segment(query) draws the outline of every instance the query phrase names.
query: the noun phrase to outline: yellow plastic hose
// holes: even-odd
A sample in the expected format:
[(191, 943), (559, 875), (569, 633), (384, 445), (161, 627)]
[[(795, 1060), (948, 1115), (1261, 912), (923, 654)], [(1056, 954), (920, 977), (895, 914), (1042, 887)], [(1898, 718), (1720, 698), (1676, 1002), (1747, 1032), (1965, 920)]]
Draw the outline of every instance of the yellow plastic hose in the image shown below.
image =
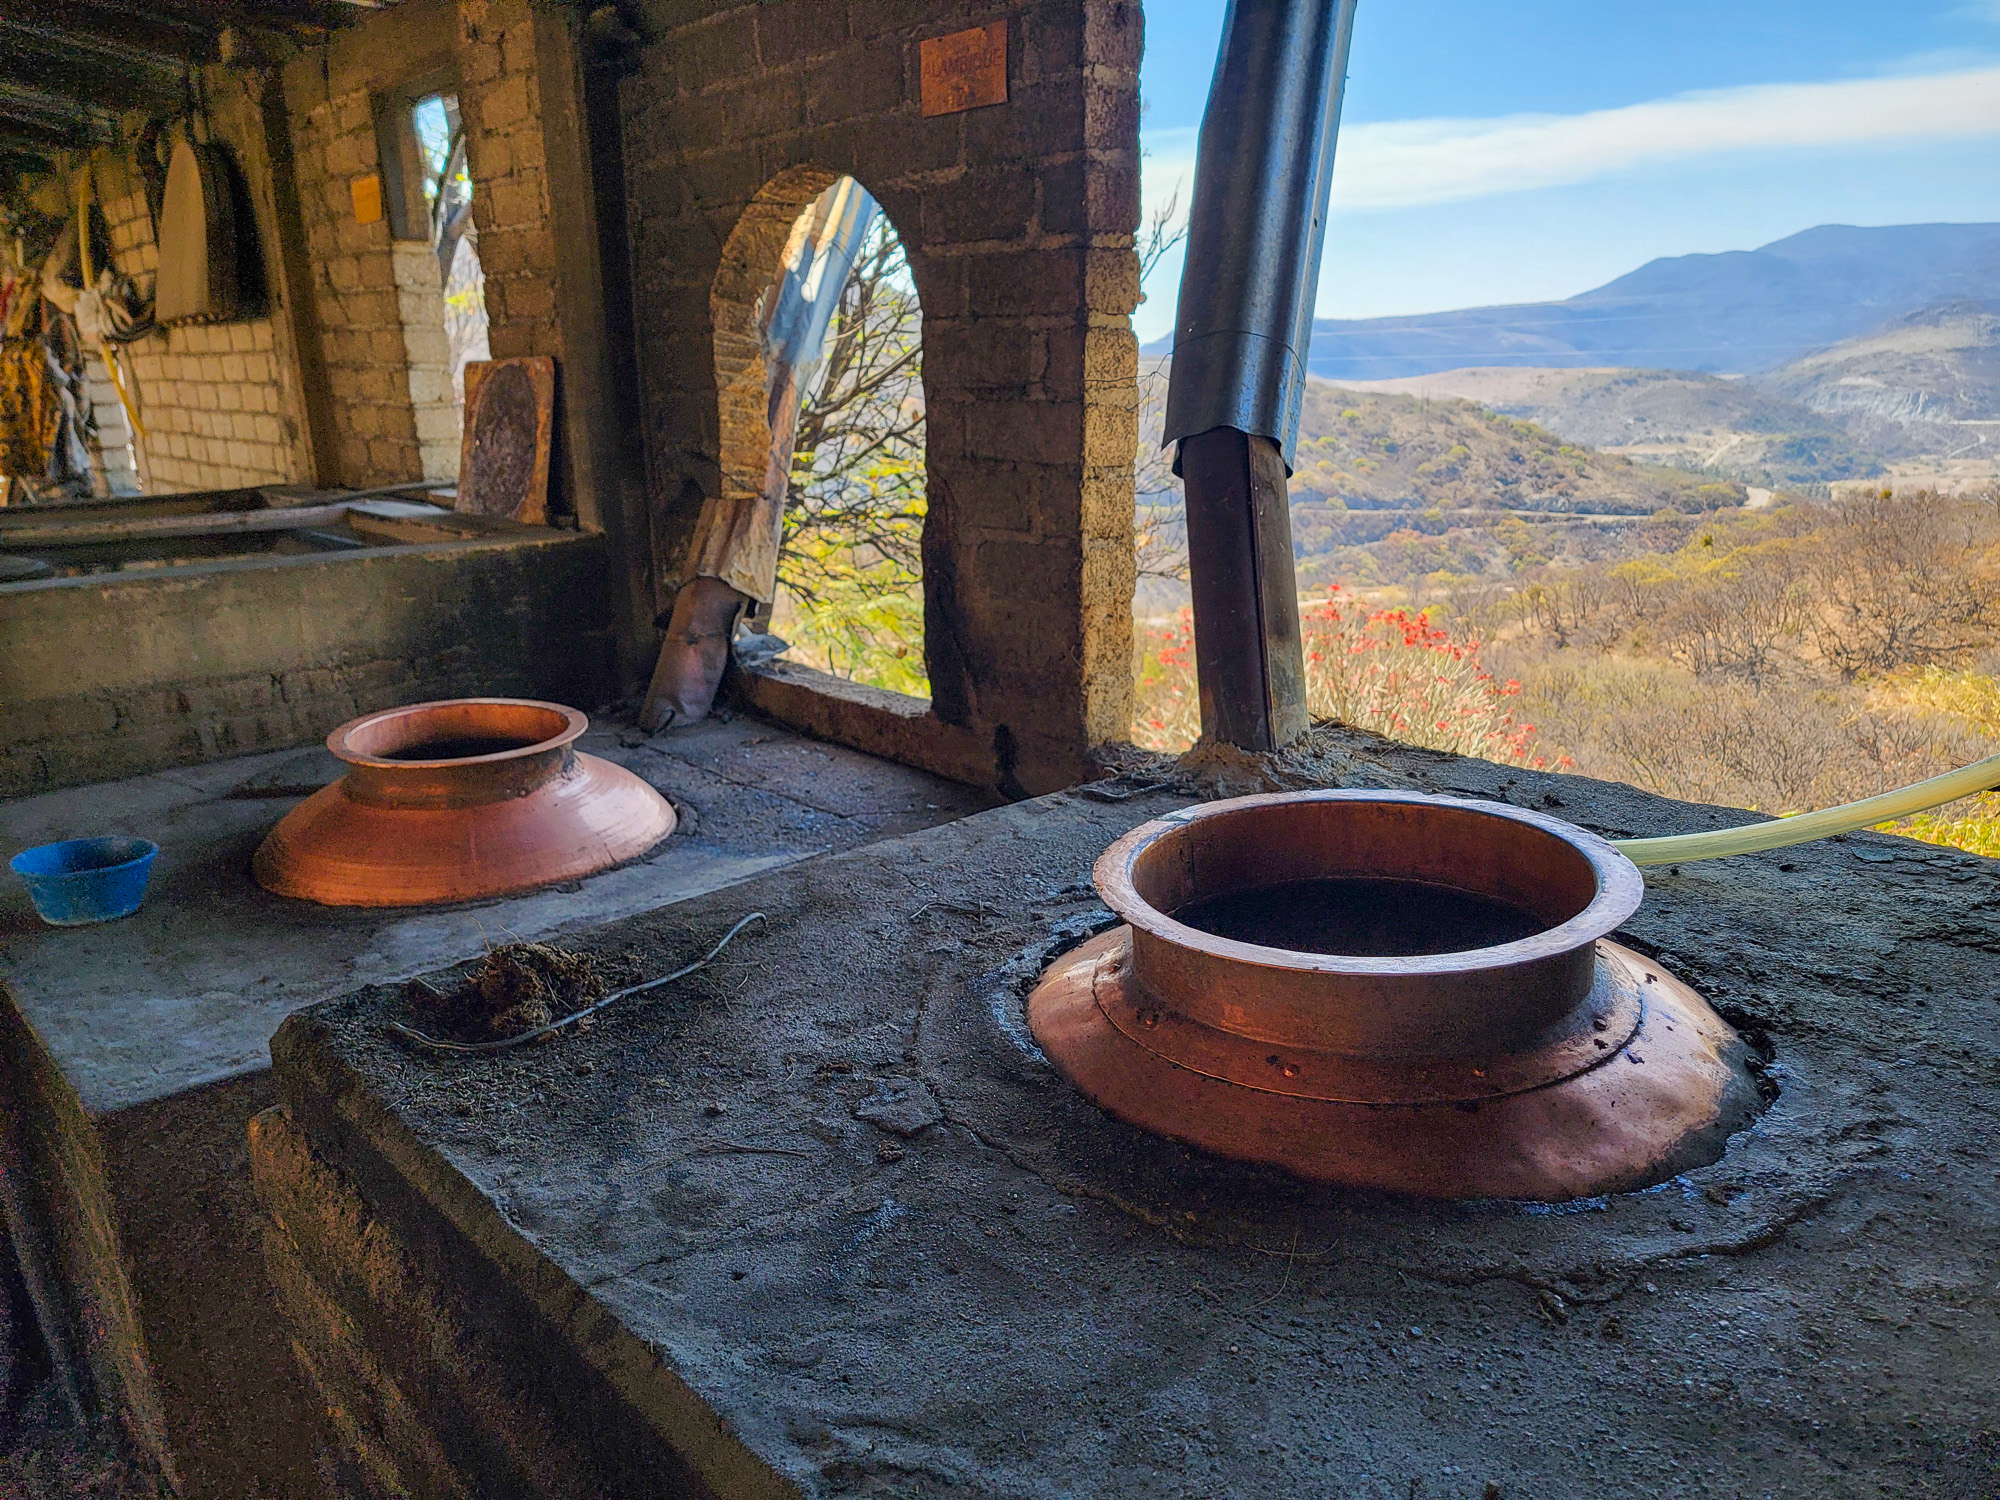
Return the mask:
[(1670, 864), (1765, 851), (1820, 839), (1908, 816), (2000, 785), (2000, 754), (1918, 783), (1859, 801), (1792, 817), (1698, 833), (1611, 841), (1615, 847), (1640, 866)]

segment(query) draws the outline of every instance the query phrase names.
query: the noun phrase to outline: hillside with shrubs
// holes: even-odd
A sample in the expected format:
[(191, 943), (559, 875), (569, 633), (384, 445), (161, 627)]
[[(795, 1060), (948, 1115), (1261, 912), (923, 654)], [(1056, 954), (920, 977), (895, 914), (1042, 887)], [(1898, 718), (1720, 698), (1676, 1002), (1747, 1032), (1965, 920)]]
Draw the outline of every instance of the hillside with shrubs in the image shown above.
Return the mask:
[(1703, 510), (1743, 502), (1743, 486), (1609, 453), (1568, 440), (1531, 421), (1504, 415), (1468, 401), (1353, 391), (1316, 380), (1308, 380), (1292, 485), (1295, 500), (1361, 510), (1522, 510), (1645, 515), (1663, 509)]
[[(1431, 747), (1628, 782), (1677, 798), (1782, 814), (1859, 799), (2000, 751), (2000, 492), (1972, 497), (1878, 491), (1856, 498), (1657, 518), (1609, 537), (1590, 527), (1518, 529), (1478, 571), (1428, 570), (1370, 587), (1327, 586), (1305, 601), (1309, 703), (1313, 714)], [(1168, 750), (1193, 741), (1186, 617), (1145, 622), (1139, 636), (1140, 742)], [(1902, 824), (1897, 831), (2000, 856), (2000, 797), (1989, 794)]]
[[(1419, 745), (1630, 782), (1674, 797), (1782, 813), (1856, 799), (2000, 750), (2000, 488), (1969, 497), (1887, 486), (1838, 501), (1770, 491), (1597, 448), (1465, 399), (1350, 389), (1308, 381), (1291, 503), (1311, 713)], [(919, 311), (898, 270), (901, 250), (884, 228), (842, 297), (823, 383), (801, 416), (774, 625), (798, 659), (857, 681), (925, 693), (920, 537), (926, 509)], [(1157, 362), (1141, 379), (1135, 740), (1158, 749), (1185, 749), (1200, 733), (1181, 498), (1159, 438), (1167, 371)], [(1615, 389), (1603, 436), (1644, 408), (1665, 426), (1645, 438), (1678, 442), (1681, 407), (1726, 395), (1740, 407), (1730, 420), (1791, 430), (1796, 417), (1677, 376)], [(1905, 824), (1902, 831), (2000, 855), (2000, 799), (1989, 795)], [(1926, 353), (1907, 329), (1899, 358)]]

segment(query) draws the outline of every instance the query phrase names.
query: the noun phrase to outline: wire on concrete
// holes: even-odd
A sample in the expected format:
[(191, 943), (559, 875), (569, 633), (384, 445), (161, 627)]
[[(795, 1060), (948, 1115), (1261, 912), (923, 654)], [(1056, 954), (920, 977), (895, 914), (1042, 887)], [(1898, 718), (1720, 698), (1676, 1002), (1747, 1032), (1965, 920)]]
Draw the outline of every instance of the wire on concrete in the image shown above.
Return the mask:
[(472, 1043), (434, 1037), (396, 1021), (385, 1022), (385, 1029), (393, 1034), (437, 1052), (457, 1054), (491, 1054), (525, 1045), (556, 1033), (622, 999), (661, 987), (699, 971), (715, 960), (736, 936), (750, 923), (768, 920), (760, 911), (749, 913), (732, 926), (703, 958), (667, 975), (620, 989), (589, 1005), (543, 1025), (509, 1037), (487, 1042)]

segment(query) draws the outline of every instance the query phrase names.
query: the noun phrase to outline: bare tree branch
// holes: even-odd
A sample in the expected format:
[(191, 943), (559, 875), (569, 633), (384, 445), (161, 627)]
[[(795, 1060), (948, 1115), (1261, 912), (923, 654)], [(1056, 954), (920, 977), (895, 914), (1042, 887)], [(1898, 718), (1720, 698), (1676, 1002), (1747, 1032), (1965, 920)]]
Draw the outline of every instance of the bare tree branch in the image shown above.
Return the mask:
[(925, 509), (924, 458), (925, 418), (921, 379), (921, 313), (901, 245), (886, 220), (878, 220), (842, 294), (829, 335), (818, 390), (802, 405), (796, 441), (780, 559), (781, 578), (792, 594), (815, 603), (836, 587), (879, 599), (907, 592), (920, 576), (919, 546)]

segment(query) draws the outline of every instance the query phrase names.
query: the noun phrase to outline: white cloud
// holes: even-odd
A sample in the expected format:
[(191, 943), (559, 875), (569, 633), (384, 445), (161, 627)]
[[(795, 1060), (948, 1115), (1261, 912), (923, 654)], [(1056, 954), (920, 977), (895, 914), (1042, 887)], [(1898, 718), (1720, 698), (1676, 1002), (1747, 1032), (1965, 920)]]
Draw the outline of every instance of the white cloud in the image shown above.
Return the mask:
[[(1350, 212), (1414, 207), (1576, 183), (1674, 159), (1795, 147), (1819, 147), (2000, 134), (2000, 67), (1989, 66), (1942, 73), (1809, 84), (1762, 85), (1699, 93), (1576, 115), (1523, 115), (1486, 119), (1431, 119), (1365, 123), (1342, 128), (1333, 191), (1336, 208)], [(1195, 132), (1177, 129), (1148, 139), (1147, 196), (1150, 207), (1181, 182), (1183, 208), (1191, 188)]]

